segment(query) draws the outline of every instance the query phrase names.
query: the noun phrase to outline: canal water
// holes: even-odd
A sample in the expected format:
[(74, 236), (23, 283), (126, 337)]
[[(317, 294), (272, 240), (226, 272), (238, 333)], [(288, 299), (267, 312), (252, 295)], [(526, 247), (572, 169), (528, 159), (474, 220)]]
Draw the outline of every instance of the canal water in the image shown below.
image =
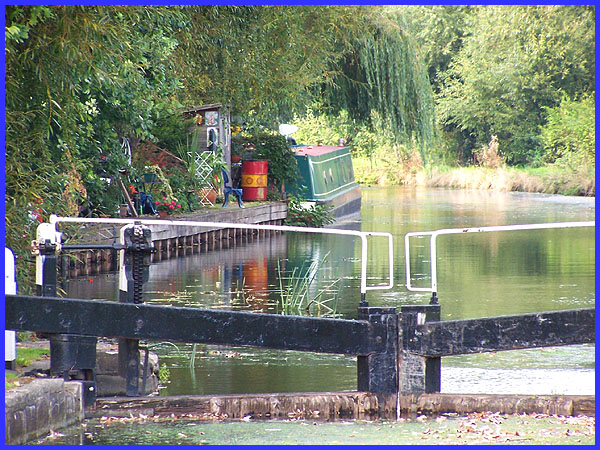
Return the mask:
[[(229, 249), (197, 254), (153, 264), (144, 290), (146, 303), (276, 313), (281, 311), (281, 291), (287, 292), (299, 274), (314, 275), (309, 291), (312, 298), (319, 296), (327, 307), (311, 307), (311, 314), (355, 318), (360, 297), (360, 241), (355, 237), (285, 233)], [(594, 228), (578, 228), (451, 235), (438, 237), (438, 292), (442, 321), (595, 306), (595, 249)], [(430, 189), (407, 187), (364, 188), (360, 215), (332, 226), (356, 230), (390, 232), (394, 237), (394, 289), (367, 292), (369, 306), (394, 306), (427, 304), (431, 294), (410, 292), (405, 287), (404, 235), (409, 232), (448, 228), (595, 220), (595, 199), (524, 193)], [(210, 345), (150, 342), (150, 346), (170, 372), (170, 379), (159, 395), (284, 392), (356, 391), (356, 357)], [(595, 394), (595, 345), (579, 345), (448, 357), (442, 359), (441, 391), (446, 393)], [(118, 295), (117, 276), (105, 274), (68, 282), (66, 286), (69, 297), (115, 299)], [(381, 284), (387, 281), (387, 240), (376, 237), (369, 246), (368, 285)], [(429, 281), (429, 239), (413, 239), (411, 243), (412, 285), (428, 286)]]

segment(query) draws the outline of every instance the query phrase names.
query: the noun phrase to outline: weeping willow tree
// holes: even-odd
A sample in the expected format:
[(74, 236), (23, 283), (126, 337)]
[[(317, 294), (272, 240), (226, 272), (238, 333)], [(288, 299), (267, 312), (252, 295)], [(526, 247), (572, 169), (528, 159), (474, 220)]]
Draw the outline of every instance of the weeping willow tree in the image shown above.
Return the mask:
[(178, 34), (179, 44), (176, 55), (176, 70), (181, 72), (181, 78), (185, 88), (182, 92), (184, 103), (219, 102), (229, 104), (234, 114), (243, 117), (245, 121), (269, 124), (276, 128), (279, 120), (284, 120), (311, 100), (312, 87), (327, 80), (340, 55), (347, 51), (352, 41), (349, 37), (361, 27), (358, 19), (364, 7), (330, 5), (194, 5), (184, 7), (192, 26)]
[(331, 84), (323, 86), (324, 97), (332, 112), (347, 111), (355, 120), (365, 122), (373, 129), (385, 129), (397, 143), (409, 146), (413, 143), (417, 145), (424, 161), (436, 138), (436, 133), (433, 95), (426, 69), (421, 62), (414, 43), (406, 29), (401, 16), (398, 12), (388, 12), (384, 9), (376, 9), (366, 16), (367, 21), (363, 29), (364, 33), (355, 42), (351, 51), (345, 54), (338, 66), (338, 70)]

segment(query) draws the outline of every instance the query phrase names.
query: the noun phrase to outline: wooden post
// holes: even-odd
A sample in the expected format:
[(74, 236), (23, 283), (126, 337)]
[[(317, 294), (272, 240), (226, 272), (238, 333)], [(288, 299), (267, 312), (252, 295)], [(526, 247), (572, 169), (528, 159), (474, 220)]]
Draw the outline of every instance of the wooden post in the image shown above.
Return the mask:
[(385, 394), (398, 393), (398, 316), (394, 307), (358, 307), (358, 320), (365, 320), (374, 325), (383, 325), (381, 333), (373, 337), (376, 344), (384, 343), (382, 352), (372, 353), (365, 355), (358, 355), (357, 360), (357, 390)]

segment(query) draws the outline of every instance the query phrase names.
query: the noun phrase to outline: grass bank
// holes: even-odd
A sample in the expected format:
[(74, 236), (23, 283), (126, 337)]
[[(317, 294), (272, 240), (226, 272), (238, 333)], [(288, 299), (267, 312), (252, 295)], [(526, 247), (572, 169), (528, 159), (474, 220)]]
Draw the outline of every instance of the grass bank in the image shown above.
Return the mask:
[(17, 357), (15, 362), (16, 372), (9, 372), (5, 371), (5, 390), (8, 389), (26, 384), (34, 379), (33, 377), (23, 376), (21, 372), (22, 372), (24, 368), (32, 364), (34, 361), (45, 360), (49, 359), (50, 355), (50, 350), (46, 347), (28, 347), (18, 346)]
[(504, 191), (514, 191), (582, 196), (595, 196), (595, 177), (594, 168), (588, 168), (576, 171), (553, 166), (534, 168), (499, 167), (494, 169), (482, 167), (445, 167), (441, 166), (424, 168), (420, 166), (407, 164), (394, 166), (385, 161), (367, 159), (358, 157), (353, 159), (356, 181), (363, 185), (412, 185), (469, 189), (486, 189)]

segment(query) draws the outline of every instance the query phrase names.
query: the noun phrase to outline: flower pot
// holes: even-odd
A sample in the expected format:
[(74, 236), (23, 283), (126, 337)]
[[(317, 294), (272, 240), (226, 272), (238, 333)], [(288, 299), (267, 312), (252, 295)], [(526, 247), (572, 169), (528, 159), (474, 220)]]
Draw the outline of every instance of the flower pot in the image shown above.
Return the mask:
[(158, 212), (160, 220), (161, 219), (168, 219), (169, 214), (168, 211), (160, 210)]
[(201, 193), (198, 194), (199, 199), (200, 201), (204, 200), (204, 198), (208, 199), (212, 204), (215, 204), (217, 196), (217, 192), (214, 189), (210, 188), (204, 188), (206, 189), (201, 189)]
[(231, 163), (238, 163), (240, 162), (242, 158), (241, 155), (231, 155)]

